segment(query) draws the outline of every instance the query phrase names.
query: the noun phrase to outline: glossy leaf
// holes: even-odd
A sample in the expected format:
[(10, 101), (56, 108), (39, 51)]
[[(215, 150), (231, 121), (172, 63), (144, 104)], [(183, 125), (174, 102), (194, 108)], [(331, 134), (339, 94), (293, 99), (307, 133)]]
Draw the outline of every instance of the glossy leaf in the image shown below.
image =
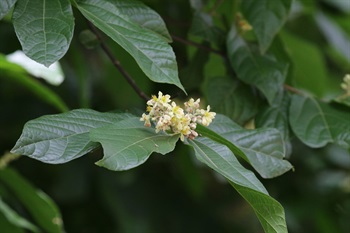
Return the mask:
[[(89, 0), (81, 0), (77, 2), (77, 7), (84, 16), (121, 46), (132, 56), (143, 71), (152, 81), (156, 82), (173, 84), (185, 91), (179, 80), (175, 55), (170, 45), (156, 33), (142, 27), (134, 22), (129, 15), (125, 14), (127, 11), (119, 9), (115, 1)], [(125, 1), (125, 7), (128, 7), (127, 1)], [(131, 2), (130, 6), (133, 6)]]
[(30, 121), (25, 124), (22, 134), (15, 146), (11, 151), (12, 153), (25, 155), (31, 158), (39, 160), (43, 162), (56, 164), (59, 163), (64, 163), (82, 156), (99, 146), (99, 144), (90, 141), (89, 132), (92, 129), (112, 124), (125, 118), (131, 116), (128, 114), (102, 113), (87, 109), (78, 109), (66, 113), (60, 114), (43, 116)]
[(0, 170), (0, 182), (4, 184), (23, 205), (28, 212), (36, 223), (38, 227), (42, 228), (45, 232), (52, 233), (59, 233), (63, 231), (63, 225), (61, 216), (58, 208), (55, 204), (46, 194), (39, 190), (37, 190), (29, 183), (19, 175), (16, 171), (9, 168)]
[(252, 47), (249, 46), (238, 33), (235, 27), (232, 27), (227, 39), (227, 43), (228, 55), (231, 65), (236, 72), (239, 79), (246, 83), (257, 87), (265, 96), (270, 104), (272, 104), (277, 95), (281, 90), (287, 74), (288, 66), (286, 63), (277, 61), (274, 56), (269, 54), (261, 55)]
[(230, 182), (230, 183), (240, 194), (252, 207), (254, 210), (263, 228), (265, 233), (287, 233), (288, 231), (286, 224), (285, 215), (284, 209), (280, 203), (271, 197), (267, 195), (237, 184)]
[(333, 107), (328, 104), (320, 102), (312, 98), (297, 95), (293, 95), (290, 106), (289, 115), (291, 127), (296, 136), (304, 143), (309, 146), (315, 148), (323, 147), (328, 143), (335, 143), (345, 148), (350, 148), (350, 112), (348, 107), (338, 108)]
[(113, 2), (118, 9), (124, 15), (130, 17), (131, 20), (143, 28), (151, 30), (159, 35), (168, 42), (173, 41), (169, 33), (163, 20), (157, 12), (148, 7), (140, 1), (130, 0), (119, 0)]
[(156, 133), (154, 129), (145, 127), (138, 117), (134, 117), (118, 122), (115, 124), (91, 130), (90, 135), (92, 141), (101, 143), (104, 150), (104, 157), (95, 164), (116, 171), (127, 170), (143, 164), (148, 159), (152, 152), (160, 153), (164, 155), (174, 150), (176, 142), (179, 138), (179, 135), (168, 135), (164, 133)]
[(238, 81), (225, 77), (219, 77), (215, 78), (208, 79), (206, 90), (208, 102), (215, 112), (223, 114), (229, 117), (239, 124), (244, 124), (254, 116), (257, 112), (258, 102), (255, 95), (250, 87)]
[(200, 137), (194, 140), (188, 140), (188, 143), (194, 148), (196, 157), (202, 162), (229, 180), (231, 184), (248, 202), (252, 207), (257, 215), (266, 233), (280, 233), (287, 232), (284, 210), (282, 206), (277, 201), (270, 197), (264, 187), (251, 171), (244, 168), (238, 161), (232, 152), (225, 146), (205, 137)]
[(241, 127), (225, 116), (218, 114), (215, 119), (209, 127), (203, 129), (200, 125), (197, 130), (197, 131), (204, 136), (208, 137), (225, 145), (232, 150), (235, 155), (240, 156), (252, 165), (257, 172), (264, 178), (272, 178), (280, 175), (286, 172), (292, 168), (292, 166), (288, 161), (284, 160), (285, 154), (285, 149), (284, 142), (281, 135), (277, 129), (262, 129), (248, 130)]
[(57, 94), (34, 78), (32, 77), (20, 66), (11, 62), (8, 62), (4, 57), (0, 55), (0, 77), (7, 81), (14, 82), (17, 84), (24, 86), (34, 94), (42, 101), (48, 103), (59, 111), (64, 112), (68, 111), (68, 107), (62, 99)]
[(265, 53), (269, 47), (273, 40), (276, 35), (282, 27), (286, 21), (288, 17), (289, 11), (291, 7), (292, 0), (284, 0), (280, 1), (270, 0), (245, 0), (241, 2), (241, 8), (242, 12), (246, 18), (252, 26), (258, 40), (261, 53)]
[(73, 35), (74, 23), (74, 19), (72, 9), (69, 0), (19, 0), (16, 5), (13, 14), (13, 23), (17, 36), (20, 41), (24, 53), (29, 57), (37, 62), (47, 66), (47, 67), (64, 56), (68, 49)]
[(11, 9), (15, 4), (18, 1), (16, 0), (3, 0), (1, 1), (0, 2), (0, 20), (5, 16), (8, 14)]

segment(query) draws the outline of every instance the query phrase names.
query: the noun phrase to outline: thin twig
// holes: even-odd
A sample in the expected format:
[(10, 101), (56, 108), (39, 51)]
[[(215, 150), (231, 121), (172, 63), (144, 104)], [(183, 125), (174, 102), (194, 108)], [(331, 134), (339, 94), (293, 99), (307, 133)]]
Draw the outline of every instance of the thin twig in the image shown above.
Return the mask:
[(88, 22), (89, 27), (96, 36), (99, 42), (102, 49), (109, 58), (115, 67), (116, 67), (126, 80), (140, 97), (147, 101), (148, 100), (151, 98), (149, 97), (139, 88), (134, 80), (121, 65), (119, 61), (114, 56), (112, 52), (105, 42), (104, 42), (100, 33), (96, 27), (89, 21)]
[(177, 36), (173, 35), (172, 34), (172, 39), (175, 41), (177, 41), (184, 44), (196, 47), (209, 52), (219, 55), (222, 57), (226, 58), (226, 55), (222, 52), (218, 50), (212, 49), (211, 47), (203, 46), (203, 45), (192, 41), (186, 40)]
[(303, 95), (302, 91), (299, 90), (289, 85), (285, 84), (284, 83), (284, 88), (287, 90), (296, 94)]

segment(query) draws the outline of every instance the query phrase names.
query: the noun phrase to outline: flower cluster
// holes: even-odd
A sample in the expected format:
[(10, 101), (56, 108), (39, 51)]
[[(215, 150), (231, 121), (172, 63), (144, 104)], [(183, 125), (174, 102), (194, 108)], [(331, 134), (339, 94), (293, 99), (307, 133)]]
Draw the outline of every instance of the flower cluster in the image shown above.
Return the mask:
[(343, 80), (345, 82), (341, 83), (342, 90), (343, 88), (346, 92), (346, 95), (350, 95), (350, 74), (349, 74), (345, 75), (345, 76)]
[(156, 132), (162, 131), (167, 132), (171, 132), (175, 134), (180, 134), (180, 138), (183, 142), (185, 137), (193, 139), (199, 135), (195, 130), (198, 122), (199, 123), (205, 126), (207, 126), (211, 123), (214, 118), (216, 114), (215, 112), (210, 112), (210, 106), (207, 106), (207, 110), (199, 109), (200, 98), (195, 101), (192, 97), (188, 102), (184, 102), (185, 109), (181, 108), (174, 102), (170, 100), (170, 95), (165, 95), (164, 96), (162, 92), (158, 92), (158, 97), (154, 96), (147, 103), (147, 110), (148, 114), (144, 113), (142, 114), (141, 121), (145, 121), (144, 126), (151, 127), (151, 122), (155, 123)]

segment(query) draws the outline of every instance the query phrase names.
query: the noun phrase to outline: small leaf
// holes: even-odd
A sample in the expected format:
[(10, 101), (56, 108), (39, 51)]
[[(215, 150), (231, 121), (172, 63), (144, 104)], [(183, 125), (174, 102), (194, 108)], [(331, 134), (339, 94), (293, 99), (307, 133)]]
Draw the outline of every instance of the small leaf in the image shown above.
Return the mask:
[(240, 124), (244, 124), (254, 116), (257, 112), (258, 102), (256, 97), (253, 92), (252, 88), (244, 84), (239, 81), (231, 79), (224, 77), (218, 77), (216, 78), (212, 78), (208, 80), (206, 89), (207, 97), (208, 102), (213, 109), (218, 113), (224, 114), (232, 119), (236, 122)]
[(59, 163), (64, 163), (82, 156), (100, 145), (90, 141), (89, 132), (91, 129), (109, 125), (130, 116), (129, 114), (102, 113), (87, 109), (79, 109), (61, 114), (43, 116), (30, 121), (25, 124), (22, 134), (15, 146), (11, 151), (12, 153), (26, 155), (31, 158), (39, 160), (43, 162), (56, 164)]
[(253, 27), (253, 29), (257, 37), (260, 47), (261, 53), (265, 53), (269, 47), (273, 40), (276, 35), (282, 27), (286, 21), (288, 17), (289, 11), (291, 7), (292, 0), (284, 0), (280, 1), (272, 0), (244, 0), (241, 4), (241, 9), (244, 15), (249, 22)]
[[(79, 10), (84, 16), (116, 42), (132, 56), (143, 71), (152, 81), (156, 82), (173, 84), (185, 91), (178, 77), (177, 65), (175, 55), (170, 45), (162, 38), (158, 34), (146, 29), (135, 23), (131, 16), (125, 14), (129, 12), (127, 11), (119, 9), (115, 1), (108, 0), (104, 1), (88, 0), (81, 0), (76, 2)], [(132, 3), (128, 4), (129, 1), (125, 1), (125, 8), (129, 5), (132, 7)]]
[(350, 112), (348, 107), (337, 108), (325, 103), (319, 102), (312, 98), (297, 95), (293, 95), (290, 107), (289, 114), (291, 127), (296, 136), (304, 143), (309, 146), (315, 148), (323, 147), (328, 143), (335, 143), (347, 149), (350, 148)]
[(204, 136), (208, 137), (225, 145), (233, 151), (235, 155), (240, 156), (252, 165), (263, 178), (272, 178), (280, 175), (286, 172), (292, 168), (292, 165), (287, 161), (283, 159), (285, 156), (285, 149), (284, 142), (278, 130), (274, 129), (264, 129), (248, 130), (241, 127), (225, 116), (217, 114), (214, 120), (208, 128), (200, 126), (197, 127), (197, 131)]
[(14, 6), (17, 1), (18, 0), (1, 0), (0, 3), (0, 20), (9, 13), (9, 12), (13, 6)]
[(179, 135), (168, 135), (164, 133), (155, 133), (154, 129), (145, 127), (138, 117), (134, 117), (121, 121), (107, 127), (101, 127), (90, 131), (90, 136), (92, 141), (99, 142), (101, 143), (104, 150), (104, 157), (96, 163), (98, 165), (114, 171), (128, 170), (144, 163), (148, 159), (152, 152), (164, 154), (168, 153), (174, 150), (176, 142), (179, 138)]
[(277, 95), (281, 90), (287, 74), (288, 66), (286, 63), (277, 61), (273, 55), (269, 54), (261, 55), (247, 44), (240, 36), (233, 26), (227, 38), (227, 44), (228, 54), (231, 65), (236, 72), (239, 79), (246, 83), (257, 87), (266, 97), (269, 103), (272, 104)]
[(37, 190), (29, 183), (19, 175), (16, 171), (9, 168), (0, 170), (0, 182), (5, 184), (5, 185), (23, 205), (35, 222), (41, 228), (46, 232), (51, 233), (58, 233), (63, 232), (63, 227), (61, 215), (57, 206), (46, 194), (39, 190)]
[(27, 220), (19, 215), (9, 206), (5, 203), (3, 202), (1, 198), (0, 199), (0, 210), (7, 220), (14, 225), (25, 229), (31, 230), (31, 231), (36, 233), (40, 232), (38, 228)]
[(72, 9), (69, 0), (19, 0), (14, 8), (13, 17), (13, 24), (18, 38), (26, 55), (37, 62), (47, 66), (47, 67), (64, 56), (68, 49), (73, 36), (74, 20)]
[(252, 207), (260, 221), (266, 233), (287, 233), (287, 230), (284, 211), (282, 206), (277, 201), (270, 197), (264, 187), (252, 172), (244, 168), (238, 161), (232, 152), (225, 146), (205, 137), (200, 137), (194, 140), (188, 140), (188, 142), (194, 149), (197, 158), (214, 170), (225, 177), (229, 182)]

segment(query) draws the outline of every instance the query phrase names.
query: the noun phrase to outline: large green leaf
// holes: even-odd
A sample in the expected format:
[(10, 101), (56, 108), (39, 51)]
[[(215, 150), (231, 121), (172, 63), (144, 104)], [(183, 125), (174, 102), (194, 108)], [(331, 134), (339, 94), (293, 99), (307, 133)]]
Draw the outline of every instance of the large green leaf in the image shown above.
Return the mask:
[(217, 115), (211, 125), (207, 128), (199, 126), (196, 130), (204, 136), (208, 137), (225, 145), (233, 151), (235, 155), (240, 156), (252, 165), (263, 178), (272, 178), (280, 175), (286, 172), (292, 168), (292, 166), (288, 161), (284, 160), (285, 152), (284, 140), (278, 130), (274, 129), (262, 129), (248, 130), (241, 127), (225, 116), (218, 114)]
[(179, 138), (179, 135), (168, 135), (164, 133), (155, 133), (155, 129), (145, 127), (138, 117), (134, 117), (118, 122), (112, 125), (91, 130), (90, 134), (91, 140), (101, 143), (104, 150), (104, 157), (99, 161), (96, 164), (115, 171), (127, 170), (138, 166), (146, 161), (152, 152), (155, 152), (165, 154), (173, 151), (176, 143)]
[(169, 33), (163, 20), (158, 13), (151, 9), (141, 2), (133, 0), (119, 0), (114, 2), (115, 5), (122, 14), (129, 17), (133, 22), (144, 28), (151, 30), (159, 35), (168, 42), (173, 41)]
[(82, 156), (100, 145), (90, 141), (89, 132), (91, 129), (109, 125), (131, 116), (128, 114), (102, 113), (87, 109), (78, 109), (66, 113), (60, 114), (43, 116), (28, 122), (25, 125), (21, 136), (14, 147), (11, 151), (12, 153), (25, 155), (43, 162), (56, 164), (59, 163), (64, 163)]
[(9, 168), (0, 170), (0, 182), (4, 184), (11, 192), (23, 205), (35, 222), (41, 228), (46, 232), (51, 233), (58, 233), (63, 232), (63, 225), (61, 215), (57, 206), (46, 194), (39, 190), (37, 190), (29, 183), (19, 175), (16, 171)]
[(276, 35), (282, 27), (286, 21), (291, 7), (292, 0), (244, 0), (241, 4), (241, 9), (244, 15), (252, 26), (258, 40), (260, 46), (260, 50), (263, 54), (266, 52), (273, 40)]
[(257, 112), (258, 102), (253, 92), (253, 89), (239, 81), (224, 77), (218, 77), (216, 78), (212, 78), (208, 80), (206, 89), (207, 97), (208, 102), (213, 109), (218, 113), (224, 114), (232, 119), (236, 122), (240, 124), (244, 124), (254, 116)]
[(18, 0), (3, 0), (1, 1), (0, 2), (0, 20), (9, 13), (9, 12), (16, 2)]
[(228, 56), (230, 60), (231, 65), (236, 72), (239, 79), (246, 83), (257, 87), (266, 97), (271, 105), (276, 96), (281, 90), (287, 74), (288, 66), (286, 63), (277, 61), (274, 56), (270, 54), (260, 55), (258, 51), (254, 50), (254, 47), (249, 46), (238, 33), (235, 27), (232, 27), (227, 39)]
[[(133, 17), (128, 15), (129, 11), (125, 10), (120, 10), (118, 5), (115, 1), (107, 0), (81, 0), (77, 2), (77, 7), (84, 16), (126, 50), (136, 61), (145, 74), (153, 81), (163, 83), (168, 83), (173, 84), (185, 91), (178, 77), (177, 65), (174, 52), (168, 43), (156, 33), (148, 29), (146, 29), (134, 22)], [(132, 2), (125, 1), (124, 7), (133, 6)]]
[(305, 97), (297, 95), (293, 95), (292, 98), (289, 113), (291, 127), (297, 137), (307, 145), (314, 148), (318, 148), (324, 146), (328, 143), (336, 143), (346, 148), (350, 148), (350, 112), (348, 107), (343, 107), (335, 108), (328, 104), (316, 100), (310, 97)]
[(198, 159), (223, 176), (228, 179), (231, 184), (253, 208), (261, 223), (266, 233), (282, 233), (287, 232), (284, 210), (282, 206), (277, 201), (270, 197), (264, 187), (252, 172), (244, 168), (238, 161), (232, 152), (225, 146), (205, 137), (200, 137), (194, 140), (188, 140), (188, 143), (194, 148), (196, 156)]
[(26, 55), (36, 61), (48, 67), (50, 65), (64, 56), (68, 49), (73, 35), (74, 23), (74, 19), (72, 9), (69, 0), (19, 0), (15, 6), (13, 14), (13, 24), (18, 38)]
[(7, 61), (4, 57), (0, 55), (0, 77), (7, 81), (14, 82), (17, 84), (22, 85), (26, 87), (43, 101), (51, 105), (61, 112), (65, 112), (68, 111), (68, 108), (64, 101), (57, 94), (34, 78), (29, 75), (22, 67), (16, 64)]

